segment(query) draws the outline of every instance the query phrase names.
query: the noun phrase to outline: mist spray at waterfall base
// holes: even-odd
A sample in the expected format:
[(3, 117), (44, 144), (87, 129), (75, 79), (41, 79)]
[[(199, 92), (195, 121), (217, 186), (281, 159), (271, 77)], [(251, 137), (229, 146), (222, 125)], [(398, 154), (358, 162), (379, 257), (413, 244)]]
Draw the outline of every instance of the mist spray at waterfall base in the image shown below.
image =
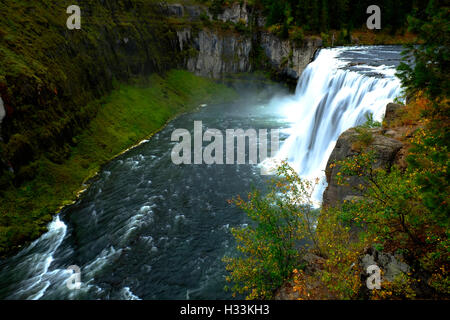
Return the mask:
[[(399, 80), (393, 75), (400, 60), (401, 46), (370, 47), (323, 49), (301, 75), (295, 95), (280, 92), (279, 87), (268, 86), (264, 91), (265, 96), (261, 98), (251, 90), (246, 90), (251, 99), (228, 104), (210, 105), (193, 113), (180, 116), (147, 141), (123, 154), (106, 165), (76, 203), (63, 209), (49, 226), (49, 231), (13, 257), (0, 261), (0, 299), (231, 299), (230, 293), (224, 291), (226, 271), (221, 257), (236, 254), (231, 228), (244, 226), (250, 222), (241, 210), (228, 204), (230, 198), (248, 193), (252, 187), (263, 189), (267, 184), (268, 177), (261, 175), (261, 169), (254, 165), (174, 165), (170, 156), (174, 145), (170, 137), (175, 128), (191, 128), (194, 121), (202, 121), (205, 127), (224, 131), (231, 128), (280, 129), (281, 148), (275, 157), (262, 164), (268, 168), (285, 158), (301, 177), (313, 180), (317, 177), (322, 179), (321, 188), (317, 188), (314, 197), (319, 205), (325, 184), (324, 171), (329, 156), (340, 134), (349, 128), (365, 122), (365, 115), (371, 112), (376, 120), (382, 120), (386, 105), (401, 93)], [(65, 283), (71, 275), (66, 269), (73, 265), (80, 266), (81, 285), (79, 290), (70, 290)]]
[[(323, 191), (326, 186), (325, 171), (327, 162), (340, 135), (348, 129), (363, 124), (369, 114), (373, 115), (374, 120), (381, 121), (384, 116), (387, 104), (401, 95), (400, 81), (395, 76), (395, 70), (392, 65), (387, 65), (376, 63), (376, 47), (362, 47), (346, 48), (322, 49), (316, 58), (305, 70), (300, 77), (294, 97), (273, 98), (271, 104), (277, 105), (288, 121), (292, 122), (292, 127), (284, 131), (288, 136), (275, 158), (267, 159), (262, 165), (266, 171), (272, 171), (281, 161), (286, 160), (299, 174), (302, 178), (311, 180), (320, 179), (320, 184), (314, 193), (313, 200), (318, 207), (321, 203)], [(354, 57), (359, 55), (365, 59), (361, 62), (355, 63)], [(343, 55), (349, 56), (353, 58), (347, 60)]]

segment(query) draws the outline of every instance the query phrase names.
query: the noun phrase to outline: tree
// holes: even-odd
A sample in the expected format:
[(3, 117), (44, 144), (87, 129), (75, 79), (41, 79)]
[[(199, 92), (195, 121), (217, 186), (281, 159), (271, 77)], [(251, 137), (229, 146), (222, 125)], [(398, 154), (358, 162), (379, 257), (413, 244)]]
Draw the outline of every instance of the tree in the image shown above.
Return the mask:
[(328, 31), (329, 27), (328, 8), (328, 1), (326, 0), (322, 0), (321, 6), (320, 17), (320, 31), (324, 32)]
[(258, 191), (254, 191), (248, 195), (248, 202), (239, 198), (229, 201), (242, 208), (253, 222), (248, 227), (232, 229), (240, 255), (236, 257), (227, 257), (223, 259), (230, 274), (227, 280), (233, 283), (232, 289), (234, 293), (247, 294), (247, 299), (268, 299), (272, 298), (274, 291), (282, 285), (285, 280), (289, 277), (296, 266), (301, 253), (307, 246), (300, 247), (300, 241), (308, 240), (316, 244), (313, 225), (316, 218), (316, 212), (313, 208), (311, 197), (316, 185), (300, 178), (294, 170), (284, 162), (277, 170), (280, 179), (271, 181), (269, 194), (265, 195)]
[(426, 10), (426, 15), (424, 19), (419, 16), (410, 16), (408, 20), (410, 31), (417, 33), (419, 38), (423, 42), (418, 46), (414, 46), (410, 45), (404, 53), (404, 59), (406, 62), (402, 63), (398, 69), (398, 75), (409, 94), (413, 94), (421, 90), (425, 90), (430, 96), (432, 100), (437, 97), (450, 92), (450, 75), (448, 71), (450, 67), (450, 26), (449, 22), (450, 16), (450, 11), (448, 6), (441, 6), (438, 1), (430, 0)]

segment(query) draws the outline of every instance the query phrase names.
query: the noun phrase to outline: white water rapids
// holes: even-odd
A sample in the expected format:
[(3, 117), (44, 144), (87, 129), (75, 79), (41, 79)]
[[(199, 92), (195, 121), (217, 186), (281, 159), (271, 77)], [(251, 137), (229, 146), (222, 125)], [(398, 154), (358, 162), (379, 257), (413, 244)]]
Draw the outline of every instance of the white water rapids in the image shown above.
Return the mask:
[[(256, 181), (260, 187), (262, 182), (254, 166), (174, 166), (170, 160), (171, 132), (176, 128), (185, 127), (200, 118), (209, 127), (235, 127), (256, 126), (260, 120), (262, 128), (268, 123), (277, 128), (282, 126), (285, 139), (275, 160), (287, 160), (302, 177), (309, 179), (319, 178), (323, 181), (313, 197), (320, 203), (325, 182), (323, 170), (340, 134), (350, 128), (365, 122), (367, 113), (372, 113), (375, 120), (382, 120), (386, 105), (401, 94), (400, 82), (395, 76), (395, 66), (399, 63), (401, 47), (355, 47), (323, 49), (306, 69), (299, 80), (295, 95), (275, 96), (267, 106), (246, 105), (209, 107), (195, 113), (181, 116), (144, 144), (111, 162), (76, 204), (63, 210), (49, 226), (49, 230), (15, 256), (0, 262), (0, 299), (151, 299), (172, 298), (213, 299), (228, 298), (223, 291), (224, 267), (220, 259), (228, 253), (228, 243), (232, 241), (229, 228), (246, 223), (241, 212), (227, 205), (226, 200), (249, 191), (251, 184)], [(66, 269), (72, 265), (80, 265), (82, 289), (71, 291), (66, 287), (66, 280), (72, 275)], [(260, 112), (271, 109), (273, 114)]]
[(340, 58), (340, 54), (345, 53), (353, 49), (364, 52), (362, 48), (338, 48), (321, 50), (316, 58), (303, 72), (298, 82), (295, 95), (291, 97), (275, 98), (271, 103), (277, 105), (293, 126), (286, 131), (288, 138), (282, 145), (275, 159), (269, 159), (264, 165), (273, 166), (273, 160), (285, 160), (304, 178), (311, 180), (319, 178), (322, 184), (316, 191), (314, 196), (316, 203), (320, 204), (325, 184), (325, 167), (339, 136), (348, 129), (364, 123), (368, 114), (372, 114), (375, 121), (381, 121), (384, 117), (386, 105), (401, 95), (400, 81), (395, 76), (395, 69), (390, 66), (383, 65), (351, 64), (352, 68), (346, 68), (350, 63)]

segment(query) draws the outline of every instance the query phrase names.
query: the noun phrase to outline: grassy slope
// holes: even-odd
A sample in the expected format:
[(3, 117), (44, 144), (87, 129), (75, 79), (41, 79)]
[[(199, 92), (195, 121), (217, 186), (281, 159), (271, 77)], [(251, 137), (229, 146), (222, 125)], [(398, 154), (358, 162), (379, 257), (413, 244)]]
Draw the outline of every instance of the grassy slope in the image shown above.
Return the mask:
[[(0, 1), (0, 8), (5, 18), (0, 20), (0, 92), (6, 104), (10, 106), (12, 119), (8, 126), (4, 123), (3, 130), (8, 138), (20, 132), (20, 139), (10, 139), (8, 144), (0, 142), (0, 153), (6, 150), (7, 158), (21, 160), (28, 155), (29, 159), (16, 173), (23, 180), (32, 179), (19, 187), (10, 186), (0, 197), (0, 256), (21, 243), (35, 238), (46, 228), (46, 224), (60, 205), (74, 198), (74, 193), (86, 178), (96, 171), (102, 163), (163, 125), (165, 121), (175, 114), (188, 109), (195, 95), (202, 99), (222, 90), (219, 86), (182, 72), (171, 72), (164, 81), (153, 75), (149, 80), (151, 85), (143, 87), (122, 85), (105, 100), (85, 104), (109, 91), (112, 83), (115, 79), (125, 80), (145, 72), (139, 69), (144, 65), (153, 71), (165, 70), (184, 56), (167, 54), (172, 40), (176, 37), (171, 27), (195, 24), (184, 19), (161, 19), (150, 6), (158, 0), (135, 0), (131, 1), (107, 0), (105, 6), (94, 0), (80, 0), (81, 7), (87, 12), (82, 21), (82, 31), (68, 32), (65, 26), (67, 15), (64, 10), (71, 2), (67, 0), (58, 1), (43, 0), (38, 2), (18, 1)], [(67, 144), (75, 133), (80, 131), (98, 111), (97, 116), (85, 131), (74, 139), (78, 144), (69, 148)], [(132, 48), (116, 41), (127, 37), (137, 48)], [(30, 145), (33, 153), (22, 151), (21, 144)], [(0, 186), (6, 176), (0, 172)], [(193, 4), (198, 1), (181, 1)], [(70, 160), (64, 160), (70, 152)], [(130, 25), (129, 21), (138, 21)], [(113, 45), (114, 55), (110, 49)]]
[(56, 164), (43, 156), (35, 163), (36, 177), (18, 188), (9, 189), (4, 194), (0, 204), (0, 256), (16, 251), (23, 242), (34, 239), (46, 230), (46, 225), (60, 206), (73, 201), (82, 184), (99, 170), (100, 166), (119, 153), (158, 130), (169, 120), (179, 113), (191, 110), (200, 103), (218, 101), (234, 97), (234, 90), (184, 71), (172, 70), (164, 78), (155, 74), (146, 79), (141, 79), (134, 84), (120, 84), (110, 95), (95, 103), (100, 104), (99, 111), (86, 130), (74, 138), (74, 142), (79, 141), (71, 150), (71, 157), (61, 164)]

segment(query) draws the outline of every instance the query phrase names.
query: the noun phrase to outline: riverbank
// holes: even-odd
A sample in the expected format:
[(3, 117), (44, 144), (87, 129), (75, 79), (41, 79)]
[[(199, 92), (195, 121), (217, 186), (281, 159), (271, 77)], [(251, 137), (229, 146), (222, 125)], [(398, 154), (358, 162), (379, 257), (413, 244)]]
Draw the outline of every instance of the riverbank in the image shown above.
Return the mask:
[[(207, 92), (210, 86), (220, 91), (224, 88), (204, 79), (169, 72), (166, 78), (156, 76), (171, 68), (186, 68), (199, 74), (221, 77), (222, 81), (236, 81), (235, 74), (263, 69), (276, 80), (290, 81), (295, 88), (298, 77), (314, 55), (321, 40), (316, 37), (279, 38), (278, 33), (267, 32), (264, 18), (257, 9), (253, 14), (239, 6), (228, 7), (215, 19), (207, 13), (207, 8), (193, 2), (179, 13), (180, 5), (161, 6), (159, 1), (131, 2), (129, 7), (124, 8), (119, 1), (111, 0), (108, 7), (82, 0), (80, 6), (87, 11), (81, 30), (72, 32), (67, 31), (65, 11), (68, 3), (54, 3), (50, 1), (28, 5), (20, 3), (2, 7), (8, 18), (1, 22), (0, 46), (0, 93), (6, 113), (0, 132), (0, 188), (2, 192), (0, 208), (0, 256), (16, 251), (25, 243), (37, 237), (46, 230), (46, 224), (61, 205), (71, 203), (85, 180), (93, 175), (102, 164), (159, 128), (170, 118), (195, 106), (194, 102), (185, 102), (196, 96), (200, 99), (214, 96), (214, 90)], [(147, 90), (142, 83), (129, 84), (136, 77), (146, 77), (151, 74)], [(148, 108), (142, 103), (145, 99), (156, 102)], [(262, 38), (256, 42), (251, 35), (253, 31)], [(90, 121), (96, 113), (96, 121)], [(107, 98), (97, 99), (108, 94)], [(239, 10), (239, 19), (235, 14)]]
[(74, 138), (68, 151), (70, 155), (67, 160), (63, 160), (58, 163), (51, 161), (47, 155), (42, 156), (27, 167), (27, 181), (18, 187), (11, 186), (0, 195), (0, 256), (8, 256), (18, 251), (26, 243), (35, 239), (47, 229), (47, 224), (61, 207), (73, 202), (88, 179), (94, 176), (101, 166), (128, 148), (158, 131), (171, 119), (178, 114), (193, 110), (200, 104), (226, 101), (236, 96), (233, 89), (204, 78), (196, 76), (186, 71), (171, 70), (164, 77), (154, 74), (146, 78), (138, 78), (129, 84), (121, 83), (108, 95), (86, 106), (85, 112), (96, 115), (85, 130)]

